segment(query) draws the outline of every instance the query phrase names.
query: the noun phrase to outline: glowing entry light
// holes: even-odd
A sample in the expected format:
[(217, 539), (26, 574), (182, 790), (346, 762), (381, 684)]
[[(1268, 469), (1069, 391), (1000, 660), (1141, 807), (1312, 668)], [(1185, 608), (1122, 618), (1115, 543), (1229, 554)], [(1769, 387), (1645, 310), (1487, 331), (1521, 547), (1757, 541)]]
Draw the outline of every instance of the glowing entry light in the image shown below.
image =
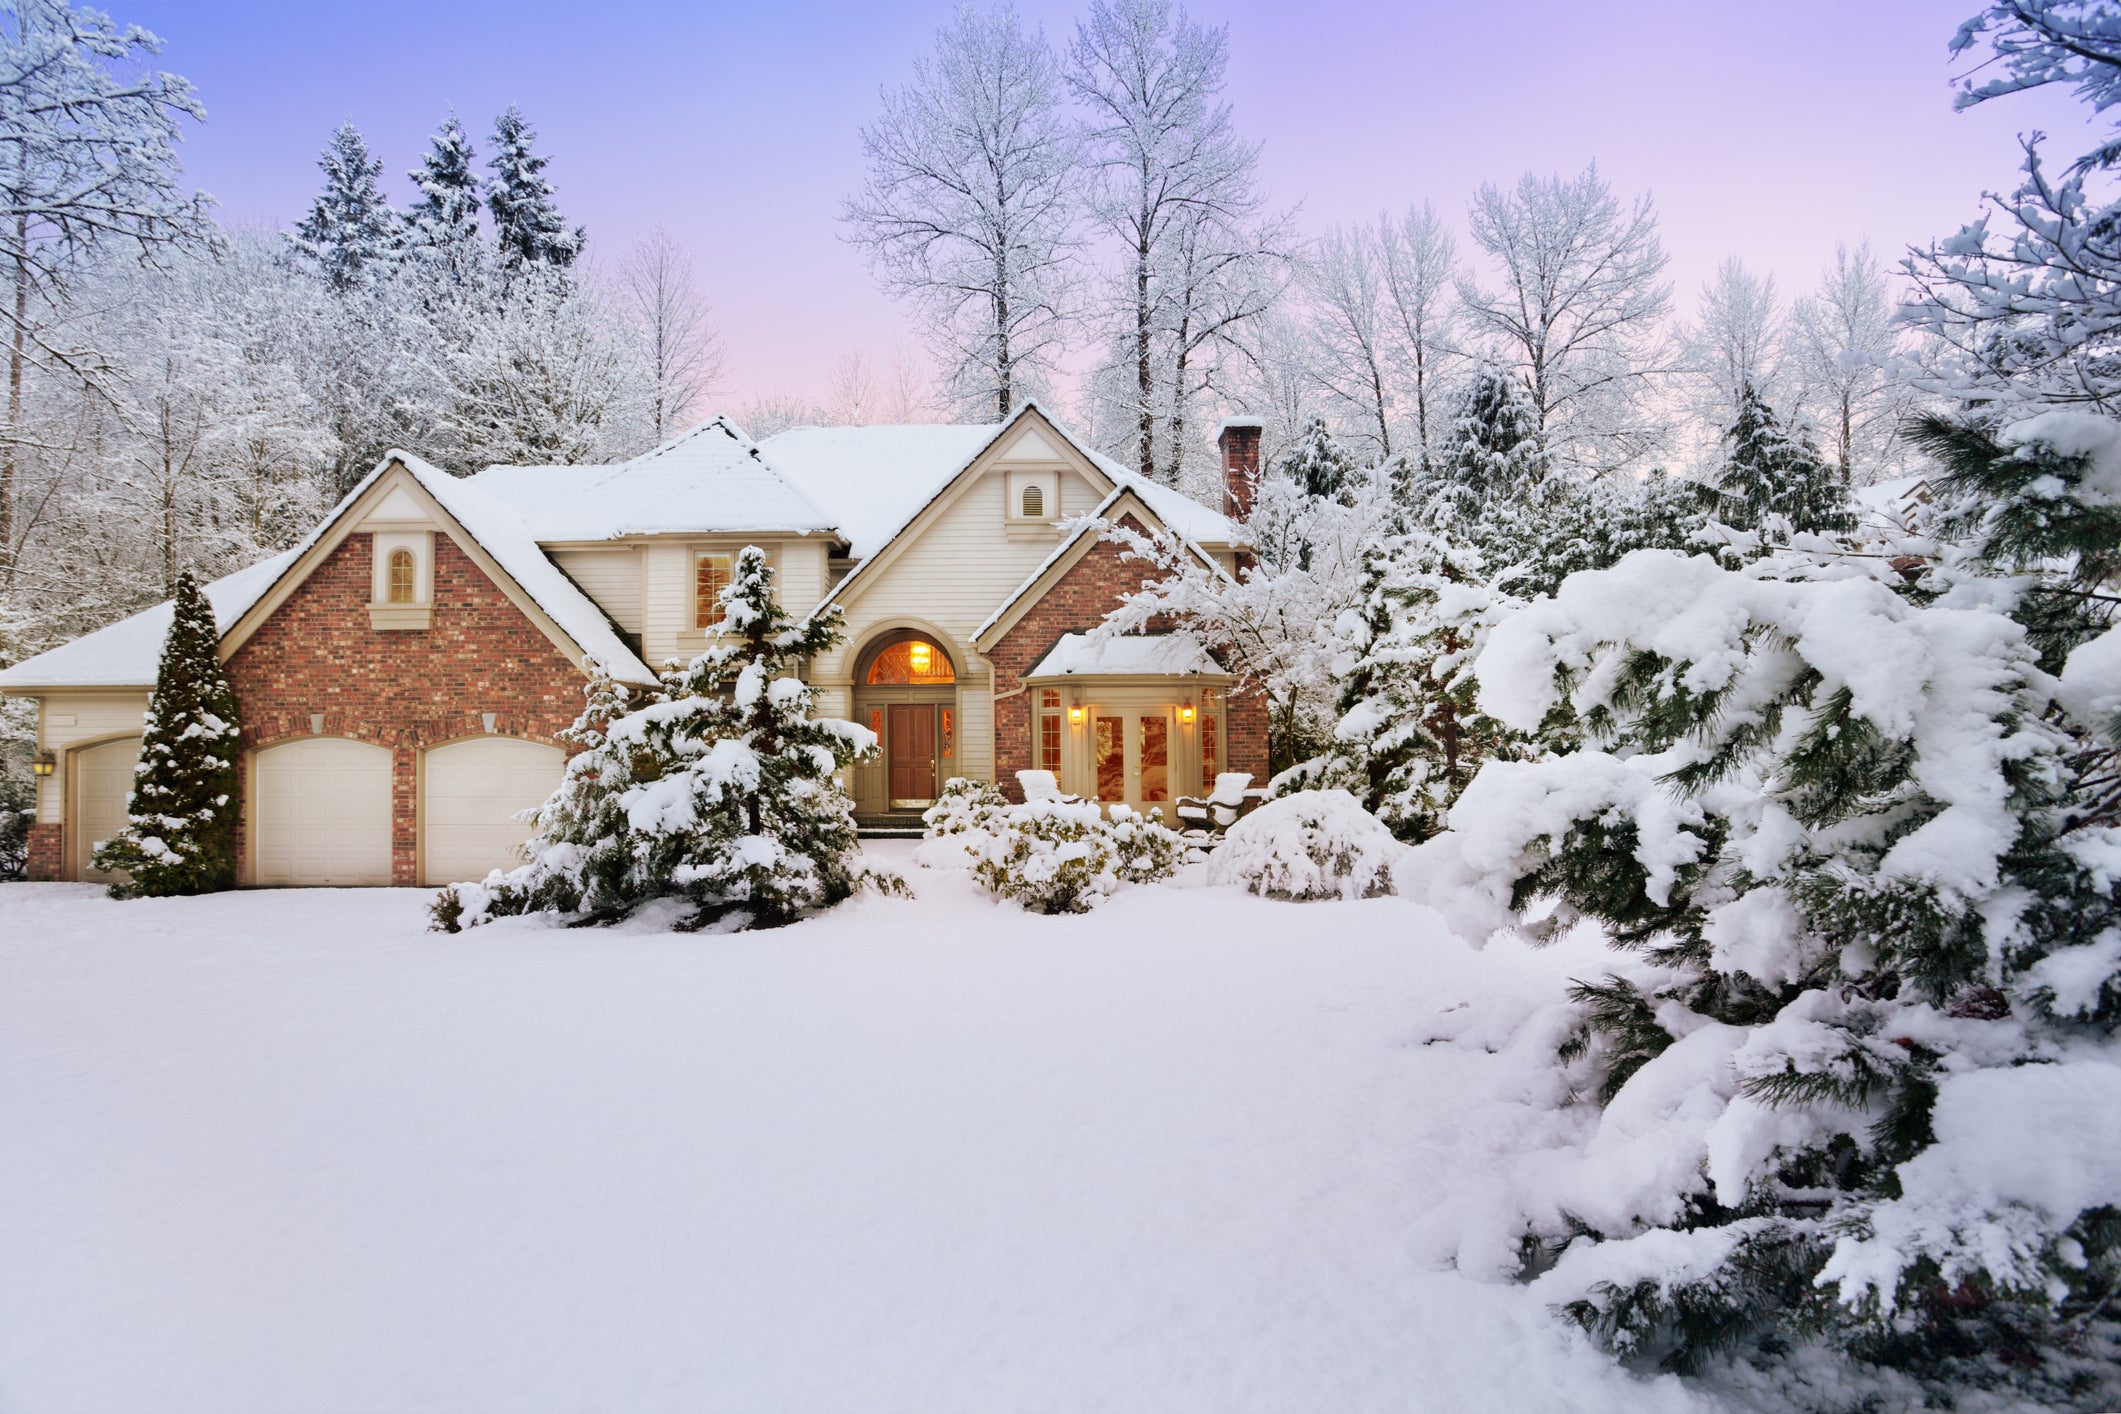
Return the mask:
[(1079, 724), (1084, 720), (1084, 708), (1080, 705), (1069, 708), (1069, 718), (1072, 723)]
[(1179, 712), (1180, 721), (1190, 723), (1194, 720), (1195, 709), (1191, 703), (1181, 705)]
[(927, 642), (916, 641), (911, 644), (909, 650), (909, 660), (912, 673), (916, 676), (926, 676), (930, 674), (932, 663), (932, 648)]

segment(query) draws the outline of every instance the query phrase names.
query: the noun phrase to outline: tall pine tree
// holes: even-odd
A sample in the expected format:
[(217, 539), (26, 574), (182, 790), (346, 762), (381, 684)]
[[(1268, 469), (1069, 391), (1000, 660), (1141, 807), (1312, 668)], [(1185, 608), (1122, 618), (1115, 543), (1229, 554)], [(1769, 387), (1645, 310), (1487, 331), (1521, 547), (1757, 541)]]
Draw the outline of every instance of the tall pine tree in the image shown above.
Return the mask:
[(237, 702), (218, 657), (219, 634), (213, 610), (192, 574), (186, 570), (177, 579), (173, 621), (164, 643), (128, 809), (129, 824), (119, 836), (98, 846), (93, 859), (98, 870), (122, 870), (130, 877), (110, 888), (115, 897), (189, 895), (233, 888), (236, 882), (236, 825), (239, 815), (236, 759), (241, 730)]
[(580, 226), (570, 230), (553, 200), (554, 188), (540, 175), (550, 160), (533, 151), (536, 134), (513, 104), (495, 121), (495, 154), (488, 164), (494, 174), (489, 184), (488, 199), (503, 268), (512, 270), (531, 264), (563, 269), (570, 267), (582, 249), (585, 232)]
[(318, 163), (326, 178), (324, 190), (315, 198), (310, 213), (297, 228), (293, 241), (295, 249), (315, 264), (333, 290), (343, 293), (364, 284), (393, 259), (399, 235), (399, 217), (384, 199), (377, 184), (384, 164), (370, 157), (363, 134), (349, 120), (339, 125)]
[(455, 285), (468, 281), (480, 264), (482, 194), (480, 181), (474, 169), (474, 151), (454, 112), (432, 137), (430, 149), (417, 169), (409, 174), (421, 196), (406, 212), (407, 249), (416, 258), (432, 262), (438, 275)]
[(811, 718), (812, 691), (795, 673), (799, 663), (831, 649), (843, 633), (837, 606), (798, 621), (772, 599), (772, 573), (763, 552), (751, 546), (740, 553), (713, 644), (688, 666), (665, 673), (661, 692), (633, 711), (624, 690), (598, 676), (574, 737), (589, 747), (571, 760), (560, 790), (540, 809), (525, 868), (444, 890), (435, 907), (436, 925), (451, 931), (502, 915), (551, 910), (609, 922), (656, 898), (676, 899), (686, 906), (680, 927), (781, 925), (843, 900), (865, 884), (896, 891), (900, 881), (860, 863), (851, 799), (835, 773), (877, 749), (874, 734), (850, 721)]

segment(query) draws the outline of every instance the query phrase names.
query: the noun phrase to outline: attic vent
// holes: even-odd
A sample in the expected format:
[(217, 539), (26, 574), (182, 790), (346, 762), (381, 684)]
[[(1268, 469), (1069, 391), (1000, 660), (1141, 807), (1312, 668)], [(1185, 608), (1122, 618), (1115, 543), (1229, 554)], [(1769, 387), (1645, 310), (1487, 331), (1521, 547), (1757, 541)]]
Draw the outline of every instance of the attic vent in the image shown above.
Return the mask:
[(1044, 515), (1042, 488), (1032, 485), (1024, 488), (1021, 495), (1021, 515), (1026, 518), (1035, 518)]

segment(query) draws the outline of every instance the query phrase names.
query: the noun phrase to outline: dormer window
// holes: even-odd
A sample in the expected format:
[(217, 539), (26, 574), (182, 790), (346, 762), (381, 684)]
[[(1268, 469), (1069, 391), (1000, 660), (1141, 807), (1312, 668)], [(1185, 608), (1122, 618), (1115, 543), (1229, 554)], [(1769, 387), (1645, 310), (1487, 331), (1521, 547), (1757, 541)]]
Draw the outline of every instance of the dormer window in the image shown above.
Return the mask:
[(723, 621), (724, 611), (718, 597), (733, 579), (733, 556), (727, 553), (707, 553), (696, 556), (695, 575), (695, 629), (708, 630)]
[(417, 564), (412, 549), (401, 547), (390, 551), (388, 559), (386, 602), (393, 604), (411, 604), (417, 602)]
[(1025, 518), (1036, 518), (1044, 515), (1044, 497), (1042, 488), (1036, 484), (1023, 487), (1021, 495), (1021, 516)]

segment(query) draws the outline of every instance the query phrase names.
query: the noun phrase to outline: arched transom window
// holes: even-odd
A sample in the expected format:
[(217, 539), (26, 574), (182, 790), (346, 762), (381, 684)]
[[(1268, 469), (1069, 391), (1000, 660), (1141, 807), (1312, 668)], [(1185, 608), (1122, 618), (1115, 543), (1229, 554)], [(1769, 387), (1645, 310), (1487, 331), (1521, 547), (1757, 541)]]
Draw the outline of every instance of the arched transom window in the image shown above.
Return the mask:
[(417, 602), (416, 558), (410, 549), (401, 547), (391, 551), (387, 560), (386, 601), (390, 603), (408, 604)]
[(915, 638), (891, 644), (880, 650), (872, 661), (866, 679), (867, 685), (918, 685), (954, 683), (954, 671), (948, 657), (939, 647), (925, 639)]

